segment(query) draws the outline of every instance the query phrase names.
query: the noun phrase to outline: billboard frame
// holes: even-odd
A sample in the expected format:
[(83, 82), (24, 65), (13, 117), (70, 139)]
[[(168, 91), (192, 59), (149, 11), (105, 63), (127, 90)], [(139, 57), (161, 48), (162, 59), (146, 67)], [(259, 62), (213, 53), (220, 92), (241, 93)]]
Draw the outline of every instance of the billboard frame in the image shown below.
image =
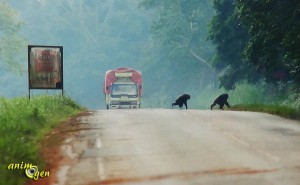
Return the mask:
[[(29, 100), (31, 95), (30, 93), (32, 89), (37, 90), (37, 89), (44, 90), (61, 90), (62, 92), (62, 97), (64, 94), (64, 89), (63, 72), (63, 46), (45, 45), (28, 45), (28, 84)], [(32, 48), (46, 48), (44, 49), (50, 48), (59, 49), (61, 55), (60, 58), (60, 79), (61, 79), (60, 83), (61, 83), (59, 87), (32, 87), (31, 80), (31, 52)]]

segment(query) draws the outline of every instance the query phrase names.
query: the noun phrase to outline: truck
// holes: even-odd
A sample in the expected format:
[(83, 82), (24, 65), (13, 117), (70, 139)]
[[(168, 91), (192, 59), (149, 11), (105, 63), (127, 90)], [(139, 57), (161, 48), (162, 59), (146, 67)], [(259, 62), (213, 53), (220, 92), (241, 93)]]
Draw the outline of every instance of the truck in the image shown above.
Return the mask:
[(119, 68), (111, 70), (106, 71), (104, 85), (103, 90), (105, 98), (106, 109), (136, 109), (141, 107), (142, 87), (142, 77), (141, 73), (137, 70), (131, 68), (127, 68), (123, 67), (124, 68)]

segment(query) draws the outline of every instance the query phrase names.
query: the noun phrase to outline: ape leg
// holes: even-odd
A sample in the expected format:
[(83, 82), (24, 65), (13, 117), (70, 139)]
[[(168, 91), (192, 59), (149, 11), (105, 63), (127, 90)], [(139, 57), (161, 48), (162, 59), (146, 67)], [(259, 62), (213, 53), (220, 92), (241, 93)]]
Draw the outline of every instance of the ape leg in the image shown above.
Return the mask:
[(224, 105), (222, 102), (220, 105), (220, 109), (225, 110), (223, 109)]
[(184, 103), (180, 103), (179, 106), (179, 108), (182, 108), (183, 104)]
[(187, 104), (187, 102), (184, 102), (184, 104), (186, 108), (187, 109), (188, 109)]

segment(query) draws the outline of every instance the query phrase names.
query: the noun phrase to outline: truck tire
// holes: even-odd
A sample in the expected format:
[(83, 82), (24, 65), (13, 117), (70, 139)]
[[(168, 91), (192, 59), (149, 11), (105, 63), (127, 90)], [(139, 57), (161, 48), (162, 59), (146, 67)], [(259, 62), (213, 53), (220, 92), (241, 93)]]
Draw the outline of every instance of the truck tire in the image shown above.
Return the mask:
[(109, 110), (109, 105), (106, 105), (106, 109)]

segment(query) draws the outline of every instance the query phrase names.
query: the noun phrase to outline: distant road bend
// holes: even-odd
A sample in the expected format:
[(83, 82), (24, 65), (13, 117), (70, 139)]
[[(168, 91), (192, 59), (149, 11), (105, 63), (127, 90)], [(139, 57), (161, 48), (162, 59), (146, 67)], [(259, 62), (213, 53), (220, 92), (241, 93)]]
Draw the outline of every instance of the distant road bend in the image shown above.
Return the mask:
[(160, 109), (138, 109), (136, 110), (99, 110), (77, 118), (76, 126), (79, 133), (65, 139), (61, 148), (63, 159), (53, 175), (57, 178), (54, 184), (61, 185), (131, 184), (160, 185), (185, 185), (212, 184), (231, 185), (235, 184), (242, 185), (300, 185), (300, 122), (262, 113), (226, 111), (194, 110)]

